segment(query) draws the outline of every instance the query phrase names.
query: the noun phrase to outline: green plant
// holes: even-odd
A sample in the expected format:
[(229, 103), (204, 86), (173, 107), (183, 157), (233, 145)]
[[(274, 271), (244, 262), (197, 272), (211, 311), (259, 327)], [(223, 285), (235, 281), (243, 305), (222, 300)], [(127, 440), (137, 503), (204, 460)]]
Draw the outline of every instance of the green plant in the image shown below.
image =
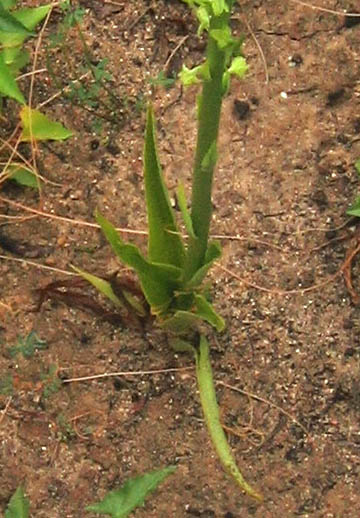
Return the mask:
[[(121, 262), (136, 271), (144, 295), (157, 324), (168, 333), (170, 345), (177, 351), (189, 351), (194, 354), (201, 402), (210, 436), (224, 468), (248, 494), (260, 500), (261, 496), (245, 481), (232, 455), (220, 422), (209, 355), (209, 344), (204, 335), (203, 324), (208, 323), (219, 332), (225, 328), (225, 321), (217, 314), (203, 285), (203, 281), (211, 266), (222, 255), (219, 242), (208, 240), (212, 211), (211, 196), (214, 170), (217, 159), (217, 143), (222, 101), (228, 90), (232, 73), (242, 78), (248, 68), (241, 52), (241, 41), (232, 37), (229, 21), (234, 0), (183, 0), (194, 8), (199, 22), (199, 34), (205, 30), (208, 35), (206, 58), (202, 64), (190, 70), (184, 66), (179, 76), (184, 85), (202, 84), (202, 91), (197, 101), (198, 132), (193, 173), (191, 213), (188, 209), (184, 186), (178, 185), (177, 196), (188, 237), (186, 242), (179, 231), (163, 178), (157, 151), (155, 122), (152, 107), (148, 107), (145, 133), (144, 156), (144, 170), (145, 190), (148, 224), (148, 253), (146, 258), (136, 246), (124, 242), (111, 223), (98, 212), (95, 217), (113, 250)], [(76, 269), (89, 281), (116, 304), (121, 304), (109, 283)], [(134, 303), (134, 311), (140, 311)]]
[[(175, 471), (176, 467), (170, 466), (163, 469), (150, 472), (136, 477), (132, 479), (128, 479), (120, 489), (109, 492), (105, 496), (100, 502), (90, 505), (85, 510), (92, 511), (96, 513), (111, 516), (111, 518), (125, 518), (138, 507), (144, 505), (145, 498), (152, 492), (171, 474)], [(5, 512), (5, 518), (29, 518), (29, 501), (20, 485), (10, 499), (7, 510)]]
[(118, 490), (108, 492), (102, 501), (87, 507), (86, 510), (95, 512), (101, 514), (109, 515), (113, 518), (125, 518), (136, 508), (143, 505), (144, 501), (148, 494), (155, 490), (159, 484), (175, 471), (176, 467), (170, 466), (160, 470), (153, 471), (126, 481), (124, 485)]
[[(347, 211), (347, 214), (353, 216), (360, 217), (360, 196), (357, 196), (356, 200), (355, 201), (349, 208)], [(360, 159), (355, 162), (355, 168), (359, 176), (360, 176)]]
[[(17, 83), (17, 75), (22, 68), (30, 62), (30, 56), (28, 52), (23, 46), (27, 38), (35, 35), (33, 31), (38, 24), (48, 15), (52, 6), (48, 5), (32, 8), (23, 8), (15, 10), (16, 0), (0, 0), (0, 112), (4, 111), (4, 99), (9, 98), (15, 100), (22, 106), (19, 113), (22, 127), (22, 131), (19, 136), (18, 142), (32, 142), (43, 140), (62, 140), (71, 136), (72, 132), (64, 128), (60, 123), (51, 121), (43, 114), (27, 105), (23, 94)], [(38, 188), (39, 184), (39, 177), (35, 167), (28, 162), (24, 163), (18, 160), (14, 160), (12, 151), (9, 157), (2, 158), (1, 163), (4, 167), (0, 173), (0, 180), (12, 179), (23, 185)]]
[(34, 354), (36, 350), (48, 349), (48, 345), (46, 341), (42, 340), (38, 337), (34, 331), (31, 331), (27, 336), (23, 337), (19, 336), (17, 339), (17, 344), (9, 349), (9, 353), (11, 357), (15, 357), (20, 353), (26, 358), (31, 358)]

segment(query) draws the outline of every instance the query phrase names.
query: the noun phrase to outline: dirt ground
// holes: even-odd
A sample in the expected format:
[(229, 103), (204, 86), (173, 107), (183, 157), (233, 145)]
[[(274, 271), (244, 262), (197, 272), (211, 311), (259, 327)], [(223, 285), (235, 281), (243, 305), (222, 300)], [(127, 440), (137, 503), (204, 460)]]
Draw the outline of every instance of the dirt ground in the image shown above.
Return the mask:
[[(272, 518), (278, 517), (353, 518), (360, 516), (360, 317), (355, 292), (360, 292), (359, 269), (355, 256), (352, 269), (354, 292), (350, 293), (340, 269), (357, 244), (356, 223), (347, 224), (346, 210), (356, 196), (359, 184), (353, 163), (360, 157), (360, 20), (315, 10), (294, 1), (242, 1), (235, 11), (233, 25), (236, 34), (247, 34), (244, 49), (250, 68), (246, 80), (234, 81), (225, 102), (214, 191), (213, 235), (220, 235), (225, 253), (211, 275), (215, 304), (228, 323), (225, 333), (211, 336), (212, 356), (222, 417), (234, 452), (245, 477), (265, 495), (261, 506), (242, 495), (223, 472), (211, 448), (198, 399), (191, 356), (173, 354), (161, 333), (148, 327), (143, 331), (103, 321), (98, 315), (59, 300), (45, 300), (39, 311), (33, 311), (39, 298), (33, 291), (56, 280), (75, 279), (63, 273), (38, 267), (33, 263), (70, 272), (71, 264), (100, 275), (120, 268), (98, 230), (81, 222), (93, 223), (95, 206), (117, 226), (129, 230), (146, 230), (142, 177), (142, 154), (145, 98), (151, 90), (149, 80), (162, 71), (176, 73), (183, 62), (189, 66), (200, 61), (204, 47), (196, 36), (196, 25), (188, 7), (176, 0), (117, 2), (82, 0), (84, 37), (94, 59), (108, 59), (117, 122), (104, 121), (100, 133), (94, 133), (94, 115), (59, 95), (42, 109), (77, 133), (66, 142), (40, 145), (38, 159), (40, 171), (51, 183), (45, 183), (40, 206), (37, 193), (6, 182), (0, 193), (0, 253), (9, 259), (0, 259), (0, 508), (3, 513), (16, 487), (22, 482), (31, 501), (31, 516), (38, 518), (95, 517), (83, 509), (134, 475), (175, 463), (178, 469), (133, 517)], [(171, 89), (153, 88), (162, 164), (171, 192), (180, 180), (189, 188), (195, 131), (195, 89), (182, 91), (178, 82)], [(55, 72), (64, 84), (84, 59), (80, 36), (74, 28), (70, 31), (71, 52), (67, 55), (51, 49)], [(45, 342), (30, 358), (10, 355), (20, 336), (25, 338), (32, 331)], [(34, 105), (47, 101), (59, 89), (50, 75), (43, 74), (35, 82)], [(317, 5), (338, 10), (356, 11), (356, 0), (317, 0)], [(138, 374), (59, 384), (57, 380), (122, 371)], [(55, 10), (44, 33), (44, 42), (62, 18)], [(144, 235), (123, 234), (135, 243), (146, 244)], [(37, 68), (45, 67), (46, 53), (40, 49)], [(48, 217), (28, 213), (23, 206), (44, 212)], [(167, 372), (144, 374), (140, 372), (163, 369)]]

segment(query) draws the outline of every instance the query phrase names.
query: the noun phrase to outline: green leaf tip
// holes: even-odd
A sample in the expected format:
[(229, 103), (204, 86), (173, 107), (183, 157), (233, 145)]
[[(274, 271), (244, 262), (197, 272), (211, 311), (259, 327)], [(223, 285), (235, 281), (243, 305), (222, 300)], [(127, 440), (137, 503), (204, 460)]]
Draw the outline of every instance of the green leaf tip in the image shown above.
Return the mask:
[(5, 512), (5, 518), (28, 518), (29, 514), (29, 500), (25, 495), (23, 490), (21, 486), (17, 488), (17, 489), (10, 499), (7, 510)]
[(35, 35), (25, 27), (19, 20), (3, 7), (3, 6), (0, 2), (0, 31), (6, 33), (14, 34), (22, 36), (24, 35), (27, 36)]
[(149, 230), (148, 247), (148, 257), (151, 262), (164, 263), (178, 267), (183, 265), (185, 258), (185, 251), (181, 236), (176, 225), (175, 216), (170, 201), (169, 195), (164, 181), (157, 150), (155, 120), (153, 110), (149, 103), (147, 113), (144, 152), (144, 172), (146, 204)]
[(102, 501), (88, 506), (86, 510), (111, 516), (111, 518), (125, 518), (135, 509), (140, 506), (144, 505), (145, 498), (158, 487), (158, 485), (162, 482), (171, 474), (176, 470), (176, 466), (170, 466), (163, 469), (150, 472), (128, 480), (125, 483), (119, 490), (112, 491), (107, 494)]

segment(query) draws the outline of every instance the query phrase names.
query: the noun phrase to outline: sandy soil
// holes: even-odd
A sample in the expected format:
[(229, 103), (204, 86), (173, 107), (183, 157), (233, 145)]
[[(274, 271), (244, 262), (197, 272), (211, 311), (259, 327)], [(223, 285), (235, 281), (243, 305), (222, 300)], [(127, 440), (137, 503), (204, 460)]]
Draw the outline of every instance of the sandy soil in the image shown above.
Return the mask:
[[(12, 493), (22, 482), (31, 501), (31, 517), (70, 518), (93, 515), (83, 508), (138, 473), (176, 463), (178, 469), (133, 517), (272, 518), (276, 517), (353, 518), (360, 515), (360, 425), (359, 310), (355, 293), (360, 292), (359, 269), (355, 256), (352, 268), (354, 293), (349, 293), (341, 271), (347, 256), (359, 245), (355, 221), (346, 226), (346, 210), (359, 190), (354, 163), (360, 156), (360, 23), (345, 21), (344, 17), (312, 9), (293, 1), (244, 1), (236, 10), (233, 21), (234, 32), (247, 34), (244, 49), (251, 70), (243, 82), (234, 81), (224, 107), (220, 143), (220, 157), (215, 182), (212, 234), (221, 236), (225, 254), (211, 275), (215, 304), (228, 323), (225, 333), (212, 336), (212, 356), (223, 419), (234, 453), (247, 479), (264, 493), (265, 501), (261, 506), (244, 497), (223, 472), (211, 448), (200, 410), (191, 357), (173, 355), (161, 333), (147, 326), (144, 330), (103, 321), (98, 314), (78, 308), (77, 300), (45, 300), (39, 311), (34, 311), (38, 298), (34, 290), (70, 276), (35, 266), (30, 262), (70, 272), (71, 263), (101, 276), (120, 268), (98, 230), (80, 222), (93, 222), (96, 206), (118, 226), (128, 230), (146, 230), (142, 177), (142, 154), (145, 98), (150, 90), (149, 80), (161, 71), (176, 72), (184, 61), (188, 66), (201, 60), (204, 44), (195, 37), (196, 26), (189, 10), (179, 1), (109, 2), (82, 0), (84, 37), (94, 60), (108, 59), (112, 96), (105, 92), (92, 110), (107, 117), (100, 129), (97, 117), (60, 95), (42, 109), (77, 133), (65, 143), (50, 143), (39, 148), (38, 162), (41, 173), (52, 182), (44, 185), (41, 206), (37, 194), (6, 182), (1, 189), (0, 253), (9, 259), (0, 259), (0, 507), (3, 512)], [(195, 131), (195, 90), (182, 91), (178, 83), (172, 89), (154, 88), (153, 97), (158, 120), (161, 160), (171, 192), (180, 180), (189, 188)], [(70, 51), (49, 50), (58, 80), (64, 86), (84, 67), (84, 53), (79, 33), (72, 28), (66, 40)], [(32, 331), (48, 345), (29, 358), (11, 356), (10, 348)], [(53, 78), (47, 73), (35, 82), (34, 104), (43, 103), (59, 90)], [(46, 29), (37, 68), (46, 65), (45, 42), (62, 18), (59, 12), (54, 12)], [(138, 374), (62, 384), (70, 378), (122, 371)], [(354, 12), (357, 1), (318, 1), (316, 5)], [(53, 216), (33, 215), (15, 202)], [(128, 238), (145, 246), (145, 236), (128, 234)], [(156, 374), (140, 374), (153, 369), (180, 369)], [(11, 121), (0, 130), (3, 138), (11, 133)], [(72, 221), (53, 219), (57, 215)]]

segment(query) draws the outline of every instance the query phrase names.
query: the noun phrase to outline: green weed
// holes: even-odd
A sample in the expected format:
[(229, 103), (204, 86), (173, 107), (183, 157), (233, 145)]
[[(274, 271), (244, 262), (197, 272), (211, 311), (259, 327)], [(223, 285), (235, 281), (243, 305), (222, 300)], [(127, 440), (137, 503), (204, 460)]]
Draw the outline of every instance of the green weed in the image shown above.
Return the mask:
[(21, 486), (17, 488), (17, 489), (13, 495), (10, 500), (6, 511), (5, 512), (5, 518), (29, 518), (29, 500), (25, 495), (23, 490)]
[(48, 345), (46, 341), (42, 340), (38, 337), (34, 331), (31, 331), (28, 335), (24, 337), (20, 336), (18, 337), (17, 342), (15, 346), (9, 348), (9, 353), (12, 358), (16, 357), (19, 353), (23, 355), (24, 358), (31, 358), (37, 350), (43, 350), (48, 348)]
[[(51, 4), (33, 8), (26, 8), (15, 9), (16, 0), (1, 0), (0, 5), (0, 104), (3, 118), (7, 119), (11, 116), (6, 113), (4, 99), (11, 99), (22, 105), (18, 114), (21, 122), (22, 130), (18, 138), (17, 145), (21, 142), (29, 142), (33, 145), (35, 141), (48, 140), (62, 140), (71, 136), (72, 132), (66, 129), (59, 123), (53, 122), (43, 114), (27, 105), (24, 95), (17, 82), (18, 73), (30, 62), (30, 53), (24, 48), (24, 44), (28, 38), (35, 36), (34, 29), (47, 16), (52, 8)], [(12, 159), (17, 152), (9, 146), (11, 150), (10, 156), (3, 156), (0, 163), (3, 167), (0, 173), (0, 182), (11, 179), (22, 185), (39, 189), (40, 184), (39, 176), (35, 166), (28, 162)]]
[[(168, 476), (174, 472), (176, 468), (173, 465), (160, 470), (153, 471), (126, 481), (124, 485), (118, 490), (112, 491), (106, 494), (104, 498), (100, 502), (90, 505), (85, 510), (92, 511), (96, 513), (109, 516), (112, 518), (125, 518), (133, 511), (137, 508), (144, 505), (145, 498), (159, 486)], [(22, 487), (19, 487), (10, 499), (7, 510), (5, 512), (5, 518), (29, 518), (29, 500), (25, 495)]]

